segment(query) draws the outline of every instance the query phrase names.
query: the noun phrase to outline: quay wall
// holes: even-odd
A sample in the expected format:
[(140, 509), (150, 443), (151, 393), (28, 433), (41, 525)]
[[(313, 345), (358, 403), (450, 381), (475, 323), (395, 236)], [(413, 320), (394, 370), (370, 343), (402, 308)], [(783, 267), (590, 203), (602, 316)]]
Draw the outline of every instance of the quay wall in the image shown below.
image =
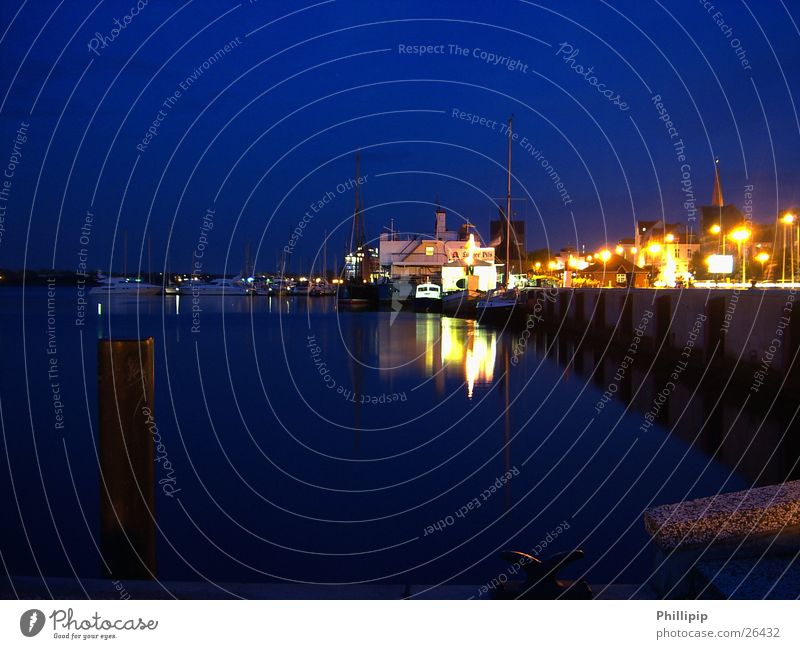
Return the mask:
[(794, 383), (798, 379), (800, 360), (800, 290), (788, 289), (633, 289), (577, 288), (559, 290), (557, 294), (547, 293), (547, 299), (538, 291), (533, 291), (528, 300), (528, 312), (532, 314), (537, 301), (546, 303), (543, 310), (540, 303), (535, 313), (543, 315), (545, 325), (552, 329), (565, 330), (589, 339), (612, 337), (623, 346), (643, 330), (642, 343), (651, 352), (678, 356), (689, 349), (687, 356), (694, 365), (714, 364), (735, 369), (740, 374), (747, 373), (756, 386), (764, 379), (774, 381), (786, 376)]

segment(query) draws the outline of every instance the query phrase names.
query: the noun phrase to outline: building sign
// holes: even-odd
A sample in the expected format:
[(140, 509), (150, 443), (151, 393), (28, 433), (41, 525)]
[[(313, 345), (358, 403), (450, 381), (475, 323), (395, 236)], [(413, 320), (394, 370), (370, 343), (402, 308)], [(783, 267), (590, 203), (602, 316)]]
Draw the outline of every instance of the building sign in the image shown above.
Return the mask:
[(708, 269), (711, 274), (729, 274), (733, 272), (733, 255), (719, 255), (715, 254), (710, 256), (708, 259)]
[(460, 262), (467, 264), (470, 258), (474, 261), (480, 261), (492, 263), (495, 259), (495, 249), (491, 247), (484, 248), (477, 246), (472, 238), (468, 241), (450, 241), (446, 242), (446, 248), (447, 258), (449, 262)]

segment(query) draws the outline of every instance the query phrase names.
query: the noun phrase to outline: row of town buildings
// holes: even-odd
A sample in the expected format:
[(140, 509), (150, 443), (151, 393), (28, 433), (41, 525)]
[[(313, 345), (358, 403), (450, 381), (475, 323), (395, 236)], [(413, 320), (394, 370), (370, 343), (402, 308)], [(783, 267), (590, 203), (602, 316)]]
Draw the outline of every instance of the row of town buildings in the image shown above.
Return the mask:
[(444, 292), (465, 287), (465, 277), (476, 276), (478, 290), (488, 290), (505, 281), (506, 255), (508, 250), (512, 277), (533, 274), (557, 276), (565, 286), (590, 285), (611, 287), (632, 286), (685, 286), (698, 279), (715, 279), (725, 281), (771, 280), (775, 281), (800, 279), (800, 273), (792, 272), (800, 261), (800, 225), (793, 214), (785, 215), (774, 224), (756, 224), (735, 205), (725, 203), (718, 166), (710, 204), (701, 208), (700, 222), (693, 229), (685, 223), (670, 222), (664, 219), (638, 220), (634, 236), (620, 239), (613, 245), (590, 252), (569, 247), (540, 260), (529, 259), (526, 251), (524, 221), (512, 220), (508, 245), (505, 240), (505, 223), (502, 217), (491, 222), (489, 242), (483, 244), (472, 224), (464, 223), (456, 230), (447, 229), (445, 210), (436, 209), (434, 230), (431, 235), (405, 234), (391, 230), (382, 234), (375, 255), (375, 274), (399, 281), (419, 282), (430, 281), (441, 282)]

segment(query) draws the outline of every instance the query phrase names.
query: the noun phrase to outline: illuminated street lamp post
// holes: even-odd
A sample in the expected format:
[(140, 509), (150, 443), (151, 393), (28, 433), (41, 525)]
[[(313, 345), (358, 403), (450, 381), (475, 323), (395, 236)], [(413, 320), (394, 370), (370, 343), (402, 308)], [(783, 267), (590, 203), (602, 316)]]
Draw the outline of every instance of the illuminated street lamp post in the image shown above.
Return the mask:
[(760, 262), (762, 270), (761, 276), (763, 281), (765, 280), (764, 271), (764, 266), (765, 262), (769, 260), (770, 256), (767, 252), (761, 252), (756, 256), (756, 260)]
[(794, 271), (795, 273), (794, 245), (792, 239), (793, 229), (793, 225), (797, 219), (796, 215), (792, 213), (787, 213), (781, 218), (781, 222), (785, 225), (783, 236), (783, 254), (782, 267), (783, 269), (782, 276), (784, 283), (786, 278), (785, 270), (787, 239), (787, 230), (789, 233), (790, 264), (791, 270), (791, 280), (793, 284), (795, 280)]
[(742, 249), (743, 243), (751, 236), (751, 231), (745, 227), (741, 227), (732, 231), (729, 236), (737, 243), (738, 250), (738, 254), (742, 267), (742, 283), (746, 284), (746, 261), (742, 253)]
[(709, 230), (710, 233), (719, 237), (718, 242), (718, 253), (725, 255), (725, 248), (724, 237), (722, 234), (722, 229), (720, 225), (714, 224)]
[[(600, 252), (599, 256), (603, 262), (604, 267), (603, 274), (603, 281), (606, 282), (606, 265), (611, 257), (611, 251), (605, 249)], [(609, 283), (610, 285), (610, 280)]]

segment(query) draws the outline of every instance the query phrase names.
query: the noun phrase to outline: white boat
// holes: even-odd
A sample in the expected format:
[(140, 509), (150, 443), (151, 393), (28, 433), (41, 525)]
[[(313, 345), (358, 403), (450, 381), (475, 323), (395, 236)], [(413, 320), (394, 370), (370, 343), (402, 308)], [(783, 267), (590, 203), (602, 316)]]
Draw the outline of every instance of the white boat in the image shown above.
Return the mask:
[(442, 307), (442, 301), (441, 286), (431, 283), (425, 283), (417, 286), (415, 291), (413, 303), (415, 311), (434, 312), (440, 312)]
[(299, 281), (289, 288), (289, 295), (294, 296), (305, 296), (309, 295), (310, 287), (308, 281)]
[(290, 294), (294, 283), (289, 280), (279, 278), (271, 280), (268, 289), (268, 295), (286, 295)]
[(191, 296), (211, 296), (216, 295), (237, 296), (249, 296), (254, 294), (255, 290), (250, 286), (245, 284), (238, 278), (229, 279), (225, 278), (221, 278), (206, 282), (199, 280), (191, 280), (180, 287), (180, 295)]
[(111, 278), (98, 274), (97, 278), (98, 284), (90, 289), (89, 294), (94, 295), (159, 295), (162, 291), (162, 287), (144, 282), (139, 278), (132, 279), (132, 278), (113, 277)]
[(336, 287), (326, 281), (316, 282), (309, 290), (308, 293), (311, 296), (321, 297), (322, 296), (331, 296), (336, 295)]

